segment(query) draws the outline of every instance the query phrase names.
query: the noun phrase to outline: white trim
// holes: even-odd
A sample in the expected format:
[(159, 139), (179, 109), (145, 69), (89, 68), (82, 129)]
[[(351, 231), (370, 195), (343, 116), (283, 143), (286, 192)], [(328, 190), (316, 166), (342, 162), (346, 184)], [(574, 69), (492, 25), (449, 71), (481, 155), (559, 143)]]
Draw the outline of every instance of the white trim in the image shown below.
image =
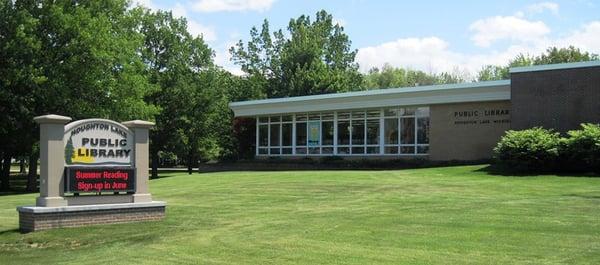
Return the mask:
[(380, 108), (379, 127), (379, 154), (382, 155), (384, 154), (384, 141), (385, 137), (384, 130), (384, 120), (385, 122), (384, 113), (385, 108)]
[(292, 122), (292, 155), (296, 155), (296, 114), (293, 114)]
[(418, 92), (428, 92), (435, 91), (439, 92), (446, 91), (470, 89), (510, 85), (510, 80), (498, 80), (494, 81), (489, 81), (466, 83), (435, 85), (423, 86), (379, 89), (352, 92), (325, 94), (319, 95), (303, 96), (283, 98), (277, 98), (257, 100), (233, 102), (228, 105), (231, 107), (235, 107), (251, 105), (277, 103), (288, 103), (298, 101), (306, 101), (327, 99), (340, 98), (358, 97), (378, 95), (382, 95), (386, 96), (392, 94), (400, 94)]
[(600, 60), (596, 61), (587, 61), (583, 62), (565, 63), (552, 64), (517, 67), (510, 68), (509, 73), (520, 73), (525, 72), (544, 71), (552, 70), (571, 69), (576, 68), (595, 67), (600, 66)]
[[(287, 101), (259, 101), (237, 102), (241, 104), (230, 103), (230, 107), (234, 112), (236, 117), (243, 116), (264, 115), (286, 113), (315, 112), (322, 111), (332, 111), (352, 109), (363, 109), (389, 107), (426, 105), (452, 103), (493, 101), (510, 100), (510, 81), (504, 80), (507, 82), (499, 82), (492, 86), (488, 86), (434, 90), (417, 90), (406, 88), (407, 91), (399, 91), (395, 93), (388, 93), (366, 94), (359, 97), (354, 95), (342, 97), (333, 94), (317, 99), (311, 99), (312, 96), (292, 98), (288, 98)], [(342, 93), (341, 95), (350, 93)]]
[(333, 146), (334, 150), (333, 153), (334, 155), (338, 155), (337, 149), (338, 137), (338, 126), (337, 121), (338, 123), (338, 118), (337, 111), (335, 111), (334, 114), (334, 122), (333, 120), (334, 126), (334, 139)]
[(255, 155), (258, 156), (259, 154), (259, 142), (260, 138), (259, 131), (259, 125), (260, 127), (259, 118), (260, 118), (259, 116), (255, 116), (256, 118), (256, 140)]

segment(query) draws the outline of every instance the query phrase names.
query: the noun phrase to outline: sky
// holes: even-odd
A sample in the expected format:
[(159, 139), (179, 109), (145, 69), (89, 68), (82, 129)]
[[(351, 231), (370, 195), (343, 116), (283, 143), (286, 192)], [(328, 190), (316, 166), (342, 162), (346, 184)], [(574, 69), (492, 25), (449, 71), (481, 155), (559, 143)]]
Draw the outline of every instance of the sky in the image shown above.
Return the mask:
[(215, 63), (235, 74), (242, 74), (241, 70), (230, 61), (229, 48), (239, 40), (248, 41), (250, 28), (254, 26), (260, 27), (264, 18), (269, 21), (271, 30), (286, 28), (290, 19), (305, 14), (314, 18), (316, 12), (322, 9), (333, 15), (335, 22), (342, 26), (352, 42), (352, 48), (358, 50), (356, 58), (362, 73), (373, 67), (380, 67), (386, 64), (420, 70), (430, 73), (448, 72), (473, 77), (481, 67), (489, 64), (504, 65), (518, 54), (538, 55), (550, 46), (566, 47), (572, 45), (589, 52), (600, 54), (600, 0), (542, 1), (460, 1), (441, 1), (313, 0), (300, 1), (284, 0), (135, 0), (134, 4), (154, 9), (171, 10), (174, 15), (185, 17), (188, 21), (188, 29), (192, 34), (201, 35), (215, 52)]

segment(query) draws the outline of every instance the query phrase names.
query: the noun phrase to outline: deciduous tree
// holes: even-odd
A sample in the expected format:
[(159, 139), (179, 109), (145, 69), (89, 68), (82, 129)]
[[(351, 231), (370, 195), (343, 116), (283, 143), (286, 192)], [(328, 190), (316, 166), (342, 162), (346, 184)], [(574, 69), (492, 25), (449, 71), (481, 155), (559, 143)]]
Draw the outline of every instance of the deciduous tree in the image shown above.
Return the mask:
[(230, 49), (234, 62), (239, 65), (248, 76), (245, 80), (261, 88), (263, 96), (271, 98), (342, 92), (359, 89), (362, 77), (358, 70), (358, 65), (355, 61), (356, 50), (351, 49), (351, 41), (339, 24), (334, 24), (332, 15), (324, 11), (318, 11), (313, 21), (309, 16), (303, 15), (289, 22), (286, 33), (281, 29), (271, 33), (268, 21), (265, 20), (260, 31), (254, 26), (250, 32), (250, 40), (245, 44), (240, 40), (236, 46)]

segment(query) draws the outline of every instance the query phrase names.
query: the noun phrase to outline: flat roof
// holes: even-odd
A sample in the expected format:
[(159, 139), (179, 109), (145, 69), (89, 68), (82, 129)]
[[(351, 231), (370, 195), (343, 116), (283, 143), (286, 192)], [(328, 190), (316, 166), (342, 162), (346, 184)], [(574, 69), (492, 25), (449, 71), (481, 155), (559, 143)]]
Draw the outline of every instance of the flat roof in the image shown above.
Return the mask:
[(495, 81), (471, 82), (467, 83), (447, 84), (422, 86), (410, 87), (404, 87), (381, 89), (377, 89), (361, 91), (337, 93), (322, 94), (318, 95), (302, 96), (278, 98), (233, 102), (228, 105), (231, 107), (275, 103), (287, 103), (301, 101), (340, 98), (358, 97), (363, 96), (376, 95), (397, 94), (428, 91), (442, 91), (452, 89), (477, 88), (504, 85), (510, 85), (510, 80), (497, 80)]
[[(340, 110), (358, 108), (371, 108), (395, 106), (410, 106), (436, 104), (488, 101), (510, 100), (510, 80), (499, 80), (497, 81), (471, 82), (467, 83), (434, 85), (411, 87), (404, 87), (329, 94), (279, 98), (233, 102), (228, 105), (234, 112), (236, 116), (249, 116), (286, 113)], [(510, 68), (510, 73), (516, 73), (591, 67), (600, 67), (600, 60), (594, 61), (515, 67)]]
[(586, 61), (582, 62), (564, 63), (551, 64), (541, 65), (526, 66), (520, 67), (513, 67), (509, 69), (510, 73), (517, 73), (528, 72), (541, 71), (554, 70), (567, 69), (576, 68), (595, 67), (600, 66), (600, 60), (596, 61)]
[(280, 98), (233, 102), (229, 104), (236, 116), (248, 116), (268, 114), (338, 110), (360, 108), (373, 108), (378, 107), (419, 105), (481, 101), (504, 100), (510, 100), (510, 80), (491, 81), (464, 83), (395, 88), (328, 94)]

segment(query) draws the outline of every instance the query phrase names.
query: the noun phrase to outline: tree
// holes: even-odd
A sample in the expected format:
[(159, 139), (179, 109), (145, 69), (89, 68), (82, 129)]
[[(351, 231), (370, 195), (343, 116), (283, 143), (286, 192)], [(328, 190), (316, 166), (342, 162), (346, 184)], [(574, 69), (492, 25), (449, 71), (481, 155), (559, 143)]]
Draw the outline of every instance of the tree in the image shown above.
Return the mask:
[[(139, 17), (139, 31), (144, 37), (144, 44), (141, 50), (141, 54), (151, 83), (160, 88), (147, 99), (161, 109), (160, 113), (155, 116), (156, 125), (151, 134), (151, 143), (150, 147), (151, 157), (152, 177), (156, 178), (158, 174), (159, 151), (178, 151), (179, 156), (183, 147), (187, 151), (185, 157), (195, 156), (198, 149), (197, 140), (189, 141), (186, 136), (197, 133), (193, 130), (195, 124), (204, 122), (203, 118), (189, 112), (195, 112), (205, 104), (210, 104), (210, 100), (200, 102), (196, 100), (202, 92), (204, 83), (200, 80), (198, 75), (207, 70), (213, 68), (213, 52), (205, 43), (201, 37), (194, 37), (188, 32), (186, 20), (182, 18), (174, 18), (171, 12), (143, 10)], [(188, 160), (188, 164), (192, 163), (193, 158)]]
[(364, 77), (362, 87), (366, 89), (381, 89), (385, 88), (408, 87), (423, 85), (446, 84), (464, 82), (464, 79), (457, 74), (446, 73), (436, 74), (428, 74), (422, 71), (402, 68), (396, 68), (386, 63), (381, 70), (377, 68), (372, 68)]
[(599, 56), (596, 54), (592, 54), (582, 51), (574, 46), (570, 46), (565, 48), (550, 47), (543, 53), (538, 56), (532, 56), (521, 54), (518, 55), (513, 59), (509, 61), (508, 65), (504, 66), (486, 65), (479, 71), (477, 79), (479, 81), (484, 81), (508, 79), (510, 78), (509, 68), (514, 67), (550, 64), (575, 62), (600, 60)]
[[(2, 0), (0, 7), (0, 84), (0, 128), (1, 148), (5, 157), (13, 157), (18, 154), (36, 154), (33, 146), (37, 141), (38, 129), (32, 118), (38, 115), (53, 113), (70, 116), (75, 119), (98, 117), (125, 120), (136, 118), (149, 119), (157, 109), (143, 100), (153, 90), (144, 73), (144, 66), (138, 54), (142, 39), (140, 34), (135, 32), (132, 22), (135, 10), (129, 10), (127, 0), (95, 1), (71, 1), (67, 0), (49, 1), (20, 1)], [(30, 157), (30, 161), (37, 161), (37, 157)]]
[(351, 49), (351, 42), (341, 26), (334, 23), (331, 15), (322, 10), (316, 13), (316, 17), (313, 22), (309, 16), (302, 15), (296, 19), (291, 19), (288, 25), (286, 34), (280, 29), (271, 34), (268, 21), (264, 20), (261, 31), (254, 27), (250, 31), (250, 39), (245, 46), (241, 39), (234, 48), (229, 49), (233, 60), (248, 76), (245, 80), (261, 88), (263, 97), (282, 97), (307, 95), (342, 92), (359, 89), (362, 77), (358, 70), (358, 65), (355, 61), (356, 51)]
[(573, 46), (566, 47), (568, 48), (563, 48), (551, 47), (546, 50), (546, 53), (543, 53), (535, 58), (533, 62), (534, 65), (565, 63), (573, 62), (590, 61), (600, 60), (599, 56), (596, 54), (590, 54), (589, 52), (581, 51), (580, 49)]

